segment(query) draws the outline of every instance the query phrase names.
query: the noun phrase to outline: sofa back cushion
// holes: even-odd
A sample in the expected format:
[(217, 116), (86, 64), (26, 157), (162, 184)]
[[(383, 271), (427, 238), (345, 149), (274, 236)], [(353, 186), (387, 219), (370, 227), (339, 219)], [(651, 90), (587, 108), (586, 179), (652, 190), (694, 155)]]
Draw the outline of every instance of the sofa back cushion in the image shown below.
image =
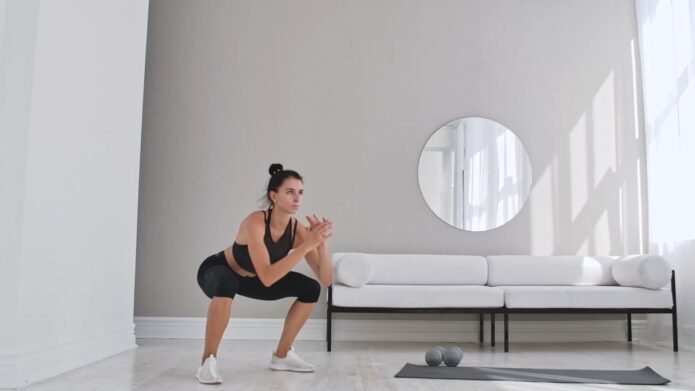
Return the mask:
[(601, 256), (530, 256), (508, 255), (506, 256), (488, 256), (488, 285), (493, 286), (558, 285), (580, 286), (587, 285), (618, 285), (611, 275), (611, 264), (619, 257)]
[[(486, 285), (488, 268), (486, 259), (481, 256), (418, 254), (376, 254), (362, 253), (370, 261), (372, 271), (370, 280), (366, 283), (373, 285)], [(332, 253), (332, 258), (334, 266), (349, 253)], [(339, 276), (335, 275), (337, 282), (341, 282)], [(347, 266), (340, 264), (341, 268)]]

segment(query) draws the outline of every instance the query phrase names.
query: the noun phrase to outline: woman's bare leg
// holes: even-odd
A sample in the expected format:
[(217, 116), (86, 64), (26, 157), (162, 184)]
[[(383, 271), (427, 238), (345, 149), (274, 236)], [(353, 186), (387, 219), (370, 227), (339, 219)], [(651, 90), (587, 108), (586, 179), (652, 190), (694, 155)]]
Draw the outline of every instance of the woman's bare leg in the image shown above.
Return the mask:
[(285, 320), (282, 335), (275, 352), (275, 356), (282, 358), (286, 357), (287, 353), (293, 344), (296, 337), (310, 315), (313, 311), (317, 303), (306, 303), (295, 300), (290, 309)]
[(215, 296), (211, 301), (209, 305), (206, 324), (206, 331), (204, 353), (203, 352), (202, 362), (212, 354), (216, 358), (219, 345), (230, 318), (233, 299), (226, 297), (219, 297)]

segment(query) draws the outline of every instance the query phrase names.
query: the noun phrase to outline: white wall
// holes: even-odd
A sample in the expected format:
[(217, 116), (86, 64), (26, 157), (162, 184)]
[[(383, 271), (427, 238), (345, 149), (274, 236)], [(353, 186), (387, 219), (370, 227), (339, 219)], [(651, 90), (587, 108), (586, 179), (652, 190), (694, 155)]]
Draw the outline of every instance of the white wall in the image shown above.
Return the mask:
[(0, 368), (5, 368), (9, 365), (7, 353), (16, 349), (17, 312), (21, 246), (20, 236), (21, 232), (24, 197), (24, 182), (26, 169), (27, 129), (28, 125), (33, 65), (34, 46), (38, 1), (34, 0), (23, 3), (0, 1), (0, 177), (2, 181), (0, 188), (0, 306), (2, 310), (2, 321), (0, 321)]
[[(615, 255), (645, 250), (646, 212), (639, 61), (633, 50), (637, 40), (634, 0), (463, 0), (457, 1), (403, 0), (192, 1), (151, 1), (145, 92), (136, 285), (137, 316), (205, 317), (208, 300), (196, 284), (195, 272), (203, 258), (231, 244), (242, 219), (257, 206), (256, 199), (262, 197), (269, 163), (279, 162), (305, 175), (305, 202), (298, 216), (315, 213), (333, 218), (336, 229), (328, 247), (333, 251), (481, 254), (584, 254)], [(420, 151), (432, 133), (447, 122), (466, 115), (490, 117), (511, 129), (527, 149), (533, 169), (533, 189), (521, 213), (501, 228), (484, 232), (465, 232), (448, 226), (430, 211), (420, 192), (417, 171)], [(262, 302), (241, 297), (235, 301), (232, 318), (284, 318), (289, 302)], [(323, 298), (312, 317), (326, 317)]]
[(148, 3), (141, 1), (11, 1), (0, 1), (0, 66), (2, 129), (2, 175), (10, 180), (2, 190), (2, 238), (0, 243), (2, 300), (0, 330), (0, 387), (19, 386), (66, 371), (135, 346), (133, 330), (133, 310), (141, 123)]

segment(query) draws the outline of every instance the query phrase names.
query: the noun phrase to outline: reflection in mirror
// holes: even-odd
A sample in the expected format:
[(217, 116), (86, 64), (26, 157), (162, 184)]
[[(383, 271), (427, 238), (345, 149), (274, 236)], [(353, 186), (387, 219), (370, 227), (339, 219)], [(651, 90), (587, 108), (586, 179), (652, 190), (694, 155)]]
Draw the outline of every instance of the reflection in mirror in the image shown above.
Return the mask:
[(523, 146), (515, 134), (501, 124), (489, 119), (477, 117), (469, 117), (455, 120), (441, 127), (430, 137), (422, 151), (419, 162), (418, 175), (421, 192), (431, 210), (444, 221), (457, 228), (470, 231), (485, 231), (501, 226), (513, 218), (521, 209), (530, 192), (532, 177), (530, 160)]

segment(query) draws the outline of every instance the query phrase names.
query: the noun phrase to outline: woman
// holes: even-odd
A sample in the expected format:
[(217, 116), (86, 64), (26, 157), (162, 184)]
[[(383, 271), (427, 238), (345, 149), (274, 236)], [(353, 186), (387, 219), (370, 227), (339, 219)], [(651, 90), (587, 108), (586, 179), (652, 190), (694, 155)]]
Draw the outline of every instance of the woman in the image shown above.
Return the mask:
[(287, 297), (297, 297), (288, 312), (281, 337), (271, 359), (270, 369), (306, 372), (312, 372), (315, 367), (301, 359), (292, 348), (293, 341), (314, 309), (320, 293), (319, 282), (291, 269), (304, 258), (323, 285), (331, 285), (333, 281), (333, 272), (326, 241), (332, 235), (332, 221), (307, 215), (308, 228), (292, 217), (299, 209), (303, 195), (303, 179), (297, 172), (283, 169), (282, 164), (272, 164), (269, 169), (271, 175), (266, 192), (266, 200), (270, 205), (269, 210), (254, 211), (245, 218), (241, 224), (233, 244), (222, 251), (205, 259), (197, 273), (198, 283), (205, 294), (211, 299), (207, 316), (205, 345), (201, 365), (197, 372), (197, 381), (207, 384), (217, 384), (222, 382), (216, 360), (218, 347), (229, 320), (233, 301), (236, 294), (262, 300), (275, 300)]

